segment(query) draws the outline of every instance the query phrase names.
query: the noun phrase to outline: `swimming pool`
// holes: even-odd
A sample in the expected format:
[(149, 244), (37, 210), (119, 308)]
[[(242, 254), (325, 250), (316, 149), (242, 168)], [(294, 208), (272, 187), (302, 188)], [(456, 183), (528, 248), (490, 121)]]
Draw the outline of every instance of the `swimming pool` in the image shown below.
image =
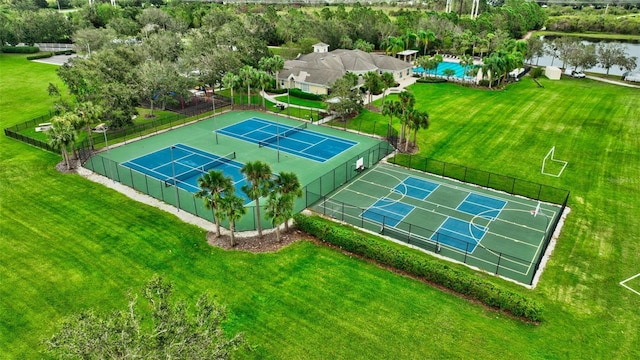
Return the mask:
[[(469, 79), (473, 77), (464, 75), (464, 67), (458, 63), (452, 62), (445, 62), (438, 63), (437, 72), (437, 76), (445, 76), (444, 71), (447, 69), (452, 69), (455, 71), (455, 75), (453, 77), (460, 79)], [(426, 76), (432, 76), (434, 70), (429, 70), (425, 71), (422, 67), (413, 67), (413, 74), (423, 75), (426, 71)]]

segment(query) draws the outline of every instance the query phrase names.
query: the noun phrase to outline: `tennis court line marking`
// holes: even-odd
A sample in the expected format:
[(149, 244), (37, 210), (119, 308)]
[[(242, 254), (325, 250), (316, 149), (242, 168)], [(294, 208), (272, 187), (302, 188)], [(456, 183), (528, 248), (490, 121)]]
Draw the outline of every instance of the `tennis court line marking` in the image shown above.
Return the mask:
[[(345, 144), (352, 145), (356, 145), (360, 143), (355, 141), (354, 141), (318, 132), (311, 130), (308, 127), (304, 129), (318, 136), (325, 138), (329, 138)], [(266, 123), (270, 125), (279, 124), (278, 122), (276, 121), (254, 117), (246, 120), (254, 120), (259, 122)], [(295, 128), (295, 126), (284, 124), (279, 125), (290, 127), (288, 128)]]
[(638, 291), (625, 284), (625, 283), (634, 279), (639, 276), (640, 276), (640, 273), (637, 274), (631, 277), (620, 282), (619, 284), (622, 286), (638, 295), (640, 295), (640, 291)]
[[(512, 271), (526, 276), (531, 271), (534, 261), (533, 261), (539, 252), (543, 242), (542, 240), (536, 245), (532, 244), (503, 235), (488, 231), (486, 232), (493, 235), (515, 243), (520, 243), (530, 247), (537, 248), (529, 263), (521, 263), (515, 260), (509, 259), (510, 262), (517, 263), (523, 266), (528, 265), (527, 269), (525, 273), (515, 269), (509, 269)], [(546, 234), (548, 231), (548, 227), (544, 230), (530, 228), (521, 224), (498, 218), (492, 221), (499, 221), (517, 226), (518, 227), (524, 227), (539, 233)], [(387, 188), (386, 186), (360, 178), (353, 182), (354, 183), (361, 181), (377, 187)], [(441, 204), (432, 202), (425, 199), (424, 202), (451, 210), (457, 211), (459, 210)], [(451, 186), (448, 184), (441, 183), (439, 184), (459, 191), (470, 192), (468, 189)], [(376, 172), (399, 180), (397, 177), (375, 168), (372, 173)], [(417, 205), (416, 208), (426, 212), (431, 212), (431, 211)], [(407, 174), (402, 172), (389, 169), (396, 173), (404, 175), (406, 179)], [(477, 259), (489, 264), (493, 264), (490, 262), (482, 259)], [(519, 203), (522, 205), (529, 205), (516, 201), (512, 201), (515, 203)], [(438, 212), (439, 215), (446, 216), (446, 215)], [(526, 259), (521, 259), (522, 261), (526, 261)], [(505, 200), (499, 199), (497, 199), (503, 201)], [(482, 246), (480, 243), (478, 246)]]
[[(455, 238), (455, 240), (464, 242), (464, 243), (473, 245), (472, 251), (470, 252), (465, 249), (464, 252), (468, 254), (473, 254), (475, 250), (479, 245), (480, 241), (478, 241), (471, 233), (471, 236), (449, 229), (445, 228), (445, 230), (451, 233), (456, 234), (461, 236), (461, 238)], [(464, 251), (463, 250), (454, 246), (446, 244), (432, 238), (437, 234), (441, 234), (447, 236), (444, 232), (440, 232), (441, 229), (443, 229), (443, 225), (451, 218), (461, 221), (465, 221), (451, 216), (447, 216), (444, 220), (433, 233), (431, 236), (432, 241), (435, 241), (450, 248), (454, 248), (460, 251)], [(472, 239), (473, 243), (470, 242), (465, 239)]]
[[(505, 207), (507, 205), (508, 201), (507, 201), (482, 194), (476, 193), (470, 190), (464, 200), (460, 202), (456, 208), (456, 210), (467, 213), (467, 214), (479, 216), (492, 221), (498, 218)], [(502, 202), (502, 207), (498, 208), (492, 207), (472, 201), (468, 200), (468, 198), (473, 195), (483, 197)], [(468, 203), (487, 209), (479, 213), (472, 213), (459, 208), (465, 203)], [(498, 209), (498, 214), (494, 217), (489, 218), (490, 216), (484, 217), (486, 216), (481, 215), (486, 212), (493, 211)]]
[[(521, 205), (525, 208), (533, 209), (533, 206), (527, 202), (517, 201), (521, 199), (518, 199), (516, 195), (506, 194), (507, 196), (515, 198), (513, 199), (509, 199), (508, 202), (516, 204)], [(442, 186), (458, 190), (462, 190), (468, 192), (472, 191), (471, 190), (461, 187), (443, 182), (439, 182)], [(383, 164), (386, 170), (390, 171), (407, 176), (407, 172), (400, 171), (396, 170), (396, 167), (390, 165), (386, 166)], [(380, 173), (388, 175), (388, 173), (379, 170)], [(492, 190), (490, 191), (497, 192), (497, 190)], [(470, 184), (471, 187), (476, 186), (471, 184)], [(439, 177), (436, 175), (430, 175), (432, 176)], [(418, 172), (421, 170), (413, 170)]]
[[(495, 262), (491, 262), (491, 261), (487, 259), (474, 256), (473, 254), (467, 253), (467, 256), (472, 258), (476, 260), (477, 262), (486, 264), (491, 266), (495, 266)], [(418, 234), (411, 233), (412, 239), (418, 239), (424, 242), (432, 244), (437, 244), (434, 240), (430, 239)], [(515, 263), (524, 267), (529, 264), (529, 270), (532, 264), (526, 263), (519, 262), (509, 258), (504, 258), (501, 260), (511, 263)], [(514, 273), (526, 276), (530, 270), (525, 273), (519, 270), (507, 267), (508, 266), (500, 266), (511, 271)], [(345, 218), (350, 218), (357, 219), (353, 221), (359, 222), (362, 221), (362, 218), (348, 213), (344, 213)], [(394, 231), (398, 232), (402, 234), (409, 234), (409, 232), (400, 228), (392, 227)], [(464, 255), (464, 252), (457, 248), (453, 247), (449, 247), (451, 251), (459, 254)], [(345, 204), (338, 200), (339, 204), (337, 204), (328, 199), (322, 203), (327, 204), (334, 204), (336, 205)], [(380, 225), (378, 223), (373, 221), (365, 218), (364, 221), (370, 224)], [(457, 262), (454, 258), (448, 257), (447, 258)]]
[[(150, 168), (135, 161), (147, 156), (169, 149), (173, 146), (179, 148), (184, 151), (189, 153), (188, 155), (172, 160), (175, 162), (179, 162), (179, 160), (193, 155), (197, 155), (213, 161), (217, 161), (223, 158), (213, 154), (207, 153), (203, 150), (179, 143), (178, 143), (153, 151), (148, 152), (131, 160), (127, 161), (121, 164), (131, 170), (146, 176), (153, 176), (152, 174), (144, 173), (124, 164), (131, 163), (138, 167), (158, 175), (157, 179), (162, 182), (169, 182), (172, 178), (172, 176), (168, 176), (156, 170), (157, 169), (171, 164), (171, 162), (166, 162), (154, 168)], [(198, 168), (180, 162), (181, 166), (189, 167), (190, 169), (174, 176), (177, 177), (187, 172), (194, 170), (201, 170)], [(176, 179), (176, 181), (199, 192), (199, 188), (181, 180)], [(235, 164), (225, 163), (229, 166), (237, 169), (241, 168)], [(234, 181), (234, 186), (243, 181), (242, 180)], [(209, 156), (211, 155), (217, 156), (216, 158)], [(208, 162), (202, 165), (204, 165), (211, 162)]]
[[(403, 181), (395, 187), (397, 188), (397, 186), (402, 184), (407, 190), (409, 190), (409, 188), (413, 189), (417, 189), (421, 192), (425, 192), (427, 193), (424, 197), (420, 198), (410, 195), (408, 191), (404, 194), (415, 199), (421, 200), (423, 201), (431, 195), (435, 190), (439, 188), (440, 184), (435, 183), (427, 180), (417, 178), (410, 175), (407, 175)], [(408, 184), (406, 180), (410, 178), (415, 179), (437, 185), (436, 186), (436, 187), (432, 189), (424, 189)]]

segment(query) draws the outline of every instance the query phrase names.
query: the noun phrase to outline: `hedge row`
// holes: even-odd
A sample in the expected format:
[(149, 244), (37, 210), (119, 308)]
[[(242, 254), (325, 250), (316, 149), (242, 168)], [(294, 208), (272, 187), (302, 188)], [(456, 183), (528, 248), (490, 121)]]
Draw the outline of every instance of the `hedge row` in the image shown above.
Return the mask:
[(300, 89), (295, 88), (291, 88), (290, 91), (290, 95), (303, 99), (320, 101), (321, 99), (322, 101), (322, 95), (319, 95), (301, 91)]
[(442, 78), (428, 77), (422, 77), (415, 82), (420, 83), (443, 83), (447, 82), (447, 79)]
[(25, 54), (35, 53), (39, 52), (39, 48), (36, 46), (2, 46), (2, 52), (7, 53), (21, 53)]
[(397, 249), (391, 246), (387, 241), (360, 233), (348, 226), (340, 225), (328, 220), (315, 216), (296, 214), (294, 219), (298, 228), (307, 233), (350, 252), (363, 256), (380, 263), (422, 278), (427, 281), (441, 285), (458, 293), (479, 301), (491, 307), (506, 311), (518, 317), (537, 322), (542, 320), (543, 308), (532, 300), (509, 290), (500, 288), (489, 282), (441, 263), (413, 253), (409, 250)]
[(34, 60), (39, 59), (52, 57), (54, 53), (50, 52), (46, 52), (35, 55), (26, 56), (27, 60)]

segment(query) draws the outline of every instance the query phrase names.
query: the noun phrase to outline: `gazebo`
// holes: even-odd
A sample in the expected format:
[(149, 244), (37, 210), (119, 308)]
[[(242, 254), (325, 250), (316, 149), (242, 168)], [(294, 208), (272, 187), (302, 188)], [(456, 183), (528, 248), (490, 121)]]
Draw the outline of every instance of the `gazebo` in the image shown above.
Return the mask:
[(417, 55), (418, 51), (416, 50), (403, 50), (405, 51), (398, 52), (396, 55), (397, 58), (401, 59), (406, 62), (412, 63), (417, 59)]

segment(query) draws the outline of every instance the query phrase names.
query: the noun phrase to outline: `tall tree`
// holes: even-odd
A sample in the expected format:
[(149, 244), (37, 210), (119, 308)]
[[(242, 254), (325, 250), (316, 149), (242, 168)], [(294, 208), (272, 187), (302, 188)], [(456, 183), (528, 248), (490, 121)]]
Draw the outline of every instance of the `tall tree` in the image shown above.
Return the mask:
[[(284, 204), (286, 206), (282, 211), (285, 216), (285, 220), (288, 220), (293, 214), (293, 208), (295, 201), (295, 199), (303, 196), (301, 185), (296, 174), (291, 172), (281, 172), (276, 178), (274, 182), (274, 190), (271, 194), (276, 193), (287, 200)], [(288, 221), (285, 221), (285, 231), (289, 231)]]
[(244, 204), (244, 199), (236, 195), (234, 191), (227, 191), (224, 195), (220, 200), (219, 206), (220, 214), (220, 219), (222, 220), (225, 218), (229, 220), (229, 224), (230, 238), (231, 246), (235, 246), (235, 224), (242, 216), (246, 214), (247, 210)]
[(383, 94), (382, 99), (382, 103), (384, 104), (385, 102), (386, 90), (394, 86), (395, 86), (395, 79), (392, 73), (388, 72), (383, 72), (380, 76), (382, 83), (383, 86), (382, 91)]
[[(213, 215), (216, 227), (216, 233), (217, 237), (221, 237), (220, 224), (220, 214), (221, 216), (220, 204), (223, 194), (232, 193), (234, 189), (233, 181), (230, 177), (226, 177), (222, 171), (218, 170), (212, 170), (197, 179), (197, 182), (200, 189), (195, 195), (195, 196), (203, 199), (205, 208), (212, 210), (212, 215)], [(233, 240), (230, 246), (234, 246)]]
[(274, 76), (276, 80), (276, 89), (280, 88), (279, 87), (279, 73), (284, 67), (284, 60), (280, 55), (275, 55), (271, 57), (264, 57), (260, 59), (259, 63), (259, 67), (263, 70)]
[[(414, 94), (408, 91), (404, 90), (399, 95), (400, 113), (400, 117), (402, 122), (399, 143), (400, 145), (405, 137), (406, 126), (408, 122), (407, 114), (414, 108), (415, 104), (415, 98)], [(407, 140), (408, 142), (408, 136), (406, 136)]]
[(390, 36), (384, 40), (383, 45), (384, 45), (386, 54), (390, 54), (395, 57), (397, 53), (402, 51), (405, 49), (404, 46), (404, 41), (402, 38)]
[(254, 83), (256, 78), (256, 69), (249, 65), (244, 65), (239, 71), (239, 75), (238, 75), (243, 86), (246, 86), (247, 90), (248, 104), (250, 107), (251, 103), (251, 87)]
[(384, 85), (382, 82), (380, 75), (376, 72), (370, 71), (363, 76), (364, 80), (364, 86), (366, 87), (368, 94), (368, 103), (371, 104), (372, 102), (372, 98), (374, 94), (379, 94), (382, 90)]
[(433, 31), (429, 30), (418, 30), (417, 35), (416, 33), (418, 45), (422, 44), (423, 48), (423, 56), (425, 56), (427, 52), (428, 46), (430, 42), (435, 41), (435, 34)]
[(94, 145), (93, 143), (92, 128), (95, 123), (99, 121), (103, 113), (102, 106), (93, 104), (90, 100), (86, 102), (78, 103), (76, 106), (75, 110), (78, 115), (80, 119), (81, 127), (82, 125), (86, 126), (88, 140), (91, 148), (93, 149)]
[(383, 102), (382, 113), (383, 116), (389, 116), (388, 133), (388, 138), (392, 138), (393, 121), (393, 117), (399, 115), (401, 106), (399, 102), (391, 100), (387, 100)]
[(47, 132), (47, 136), (49, 140), (49, 144), (55, 149), (60, 150), (67, 169), (71, 169), (68, 152), (68, 147), (73, 145), (76, 138), (76, 133), (74, 128), (70, 119), (71, 113), (67, 113), (61, 116), (56, 116), (51, 119), (51, 128)]
[(258, 232), (258, 236), (262, 238), (262, 232), (260, 210), (260, 198), (268, 195), (273, 187), (272, 176), (272, 172), (269, 165), (260, 161), (255, 161), (251, 162), (247, 162), (241, 169), (241, 173), (246, 177), (247, 184), (243, 185), (242, 189), (249, 198), (255, 201), (255, 212)]
[(359, 88), (355, 87), (357, 83), (357, 75), (354, 79), (354, 74), (350, 73), (346, 73), (343, 77), (336, 80), (332, 86), (331, 90), (331, 94), (336, 101), (328, 102), (328, 110), (334, 113), (344, 121), (347, 115), (358, 113), (362, 110), (363, 104), (361, 93)]
[[(266, 93), (265, 92), (266, 87), (270, 85), (272, 83), (273, 79), (273, 78), (270, 74), (265, 71), (259, 70), (261, 71), (256, 71), (255, 76), (255, 81), (256, 85), (260, 87), (262, 94)], [(263, 95), (262, 96), (262, 106), (265, 110), (266, 108), (266, 100), (264, 95)]]
[(234, 89), (236, 89), (239, 85), (240, 84), (240, 80), (239, 76), (231, 72), (228, 72), (223, 76), (222, 81), (223, 86), (227, 89), (230, 89), (231, 93), (232, 109), (234, 108)]
[(143, 297), (147, 302), (146, 306), (138, 305), (137, 297), (129, 295), (128, 307), (124, 310), (117, 310), (107, 314), (99, 314), (92, 310), (84, 311), (65, 320), (59, 332), (46, 341), (46, 346), (49, 353), (61, 358), (88, 359), (229, 359), (235, 350), (244, 345), (245, 341), (241, 333), (229, 338), (225, 333), (222, 325), (226, 319), (226, 311), (223, 307), (215, 303), (205, 294), (199, 297), (192, 311), (185, 302), (173, 300), (173, 286), (162, 278), (155, 276), (144, 288)]

